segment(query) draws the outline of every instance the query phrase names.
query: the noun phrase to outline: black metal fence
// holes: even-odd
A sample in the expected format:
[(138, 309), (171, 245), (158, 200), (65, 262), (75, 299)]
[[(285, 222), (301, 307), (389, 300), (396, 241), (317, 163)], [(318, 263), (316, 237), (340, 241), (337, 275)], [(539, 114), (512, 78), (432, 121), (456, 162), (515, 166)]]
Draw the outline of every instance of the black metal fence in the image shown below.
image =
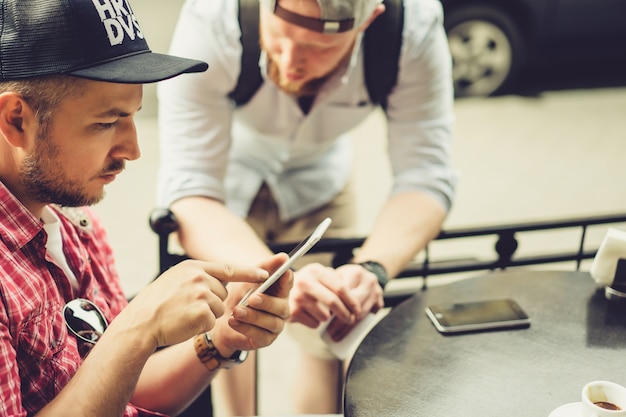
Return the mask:
[[(399, 274), (397, 278), (422, 278), (421, 289), (425, 289), (430, 278), (434, 276), (480, 271), (499, 270), (515, 267), (566, 262), (574, 262), (574, 269), (579, 270), (583, 260), (592, 259), (598, 250), (600, 242), (589, 242), (587, 238), (591, 229), (596, 228), (604, 235), (609, 226), (626, 228), (626, 212), (593, 216), (522, 223), (502, 224), (444, 230), (433, 240), (411, 265)], [(169, 234), (177, 229), (176, 220), (170, 210), (154, 210), (150, 218), (150, 226), (159, 236), (159, 259), (161, 272), (184, 259), (185, 255), (173, 254), (168, 251)], [(519, 251), (519, 242), (525, 235), (542, 233), (550, 239), (546, 233), (565, 230), (577, 233), (576, 237), (567, 239), (572, 244), (570, 248), (551, 251), (545, 250), (537, 254), (524, 254)], [(309, 253), (331, 253), (334, 267), (346, 263), (353, 257), (353, 253), (363, 244), (365, 238), (341, 239), (322, 239)], [(456, 256), (453, 252), (445, 251), (446, 256), (440, 259), (430, 253), (435, 245), (445, 245), (452, 241), (469, 241), (471, 240), (486, 239), (493, 241), (492, 250), (487, 253), (484, 249), (475, 255), (464, 255)], [(391, 306), (411, 295), (411, 290), (386, 294), (386, 303)], [(288, 252), (297, 244), (293, 243), (271, 244), (270, 248), (275, 252)]]

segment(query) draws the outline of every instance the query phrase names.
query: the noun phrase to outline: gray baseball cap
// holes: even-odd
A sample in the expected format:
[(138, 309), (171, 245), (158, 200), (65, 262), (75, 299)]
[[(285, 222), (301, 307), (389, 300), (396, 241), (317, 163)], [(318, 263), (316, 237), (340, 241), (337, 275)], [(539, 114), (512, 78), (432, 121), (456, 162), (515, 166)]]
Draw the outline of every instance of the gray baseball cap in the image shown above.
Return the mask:
[(277, 16), (290, 23), (321, 33), (338, 33), (348, 31), (357, 28), (369, 18), (377, 5), (383, 2), (383, 0), (316, 0), (320, 8), (321, 13), (320, 19), (303, 16), (285, 9), (279, 5), (279, 0), (260, 0), (261, 4), (268, 8)]

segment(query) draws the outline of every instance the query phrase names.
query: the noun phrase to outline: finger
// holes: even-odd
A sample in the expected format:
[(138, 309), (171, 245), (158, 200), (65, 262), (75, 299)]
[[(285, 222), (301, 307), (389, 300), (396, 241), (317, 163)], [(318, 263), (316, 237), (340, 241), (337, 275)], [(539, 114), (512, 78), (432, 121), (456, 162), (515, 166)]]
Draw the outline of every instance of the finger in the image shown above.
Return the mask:
[(320, 276), (320, 284), (331, 291), (323, 291), (319, 293), (318, 299), (331, 310), (331, 312), (344, 321), (350, 321), (351, 317), (355, 316), (358, 312), (361, 304), (352, 290), (352, 288), (346, 285), (347, 281), (344, 278), (337, 275), (337, 271), (332, 268), (326, 268), (326, 272)]
[(283, 320), (287, 320), (289, 318), (290, 314), (289, 304), (286, 298), (279, 298), (263, 294), (258, 294), (250, 297), (248, 301), (248, 306), (252, 309), (264, 312), (273, 316), (279, 317)]
[(293, 287), (294, 279), (293, 275), (293, 271), (289, 270), (282, 275), (278, 281), (271, 285), (265, 293), (272, 296), (282, 298), (287, 298), (290, 292)]
[(288, 260), (288, 255), (282, 252), (274, 255), (270, 257), (259, 265), (259, 267), (265, 270), (270, 272), (270, 273), (275, 271)]
[(247, 307), (236, 307), (228, 320), (229, 325), (235, 330), (248, 338), (249, 349), (256, 349), (267, 346), (273, 342), (284, 328), (285, 320), (273, 315)]
[[(346, 311), (353, 315), (357, 313), (361, 307), (361, 302), (360, 304), (358, 294), (352, 286), (347, 286), (345, 280), (339, 281), (340, 285), (338, 285), (336, 279), (334, 283), (328, 281), (328, 277), (322, 277), (322, 283), (332, 289), (334, 294), (345, 308)], [(347, 319), (336, 313), (338, 316), (345, 320)]]
[(228, 325), (245, 337), (246, 341), (238, 348), (244, 350), (253, 350), (268, 346), (275, 341), (279, 333), (272, 332), (267, 330), (247, 323), (241, 322), (231, 316), (228, 320)]
[(358, 309), (355, 313), (358, 320), (363, 317), (369, 312), (375, 312), (384, 306), (383, 292), (379, 285), (376, 282), (376, 286), (372, 289), (366, 285), (362, 285), (356, 288), (352, 293), (356, 299), (360, 300)]
[(356, 323), (350, 324), (343, 322), (336, 318), (331, 321), (331, 322), (327, 328), (327, 332), (333, 341), (337, 342), (343, 339), (355, 327)]
[(214, 317), (210, 322), (210, 326), (213, 327), (215, 323), (215, 319), (221, 317), (225, 312), (225, 306), (223, 302), (223, 299), (213, 293), (209, 298), (208, 305), (210, 309), (210, 314), (207, 312), (207, 316), (213, 315)]
[(251, 308), (241, 307), (236, 307), (233, 311), (232, 319), (235, 319), (238, 325), (244, 324), (259, 328), (269, 332), (279, 334), (284, 328), (285, 319), (260, 311)]
[(334, 315), (343, 321), (348, 322), (353, 321), (355, 316), (358, 311), (359, 305), (356, 300), (351, 294), (342, 292), (336, 293), (329, 291), (320, 291), (318, 298), (319, 303), (323, 305)]
[(382, 309), (383, 307), (384, 309), (384, 298), (381, 297), (381, 298), (374, 306), (371, 311), (372, 313), (376, 313)]
[[(298, 291), (290, 299), (291, 312), (294, 317), (293, 321), (298, 322), (302, 319), (303, 320), (302, 324), (310, 325), (308, 327), (316, 327), (319, 323), (327, 320), (331, 317), (331, 313), (325, 305), (319, 301), (315, 293), (312, 293), (308, 291)], [(311, 325), (312, 323), (306, 319), (310, 317), (315, 320), (315, 324)], [(303, 313), (307, 316), (302, 316)]]
[(322, 322), (314, 317), (304, 310), (300, 310), (300, 311), (292, 313), (291, 317), (290, 317), (289, 321), (295, 323), (299, 323), (310, 328), (317, 328)]
[(294, 299), (298, 304), (303, 304), (306, 300), (298, 298), (310, 298), (322, 304), (339, 316), (346, 320), (351, 314), (351, 307), (356, 304), (356, 301), (347, 288), (344, 288), (341, 281), (332, 268), (324, 268), (320, 270), (316, 270), (314, 277), (310, 275), (300, 275), (300, 279), (297, 279), (295, 285), (299, 288)]
[(241, 266), (223, 263), (198, 261), (206, 273), (216, 278), (222, 282), (246, 282), (257, 283), (262, 282), (270, 276), (267, 271), (261, 268), (246, 266)]

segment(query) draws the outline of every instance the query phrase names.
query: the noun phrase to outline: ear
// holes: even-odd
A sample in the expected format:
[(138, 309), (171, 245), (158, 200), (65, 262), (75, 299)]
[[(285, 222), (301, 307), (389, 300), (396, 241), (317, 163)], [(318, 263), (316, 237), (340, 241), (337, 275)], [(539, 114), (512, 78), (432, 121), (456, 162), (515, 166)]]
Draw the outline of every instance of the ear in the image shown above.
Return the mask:
[(20, 94), (13, 92), (0, 93), (0, 133), (8, 143), (15, 147), (23, 148), (27, 146), (26, 139), (28, 137), (27, 132), (29, 130), (28, 126), (34, 126), (33, 122), (36, 120), (35, 114)]
[(375, 9), (371, 16), (363, 23), (359, 29), (360, 32), (365, 31), (374, 20), (385, 11), (385, 7), (384, 4), (378, 4)]

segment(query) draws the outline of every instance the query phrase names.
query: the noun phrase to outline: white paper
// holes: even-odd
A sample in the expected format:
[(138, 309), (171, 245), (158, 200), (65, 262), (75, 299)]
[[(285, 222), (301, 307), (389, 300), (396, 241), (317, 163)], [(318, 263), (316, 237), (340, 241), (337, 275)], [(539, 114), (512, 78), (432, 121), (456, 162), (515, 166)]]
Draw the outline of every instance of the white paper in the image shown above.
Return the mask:
[(333, 341), (326, 330), (328, 326), (334, 317), (321, 324), (319, 329), (322, 339), (329, 347), (331, 351), (338, 359), (343, 360), (349, 357), (352, 352), (369, 332), (374, 325), (382, 318), (377, 314), (369, 313), (341, 340), (337, 342)]

